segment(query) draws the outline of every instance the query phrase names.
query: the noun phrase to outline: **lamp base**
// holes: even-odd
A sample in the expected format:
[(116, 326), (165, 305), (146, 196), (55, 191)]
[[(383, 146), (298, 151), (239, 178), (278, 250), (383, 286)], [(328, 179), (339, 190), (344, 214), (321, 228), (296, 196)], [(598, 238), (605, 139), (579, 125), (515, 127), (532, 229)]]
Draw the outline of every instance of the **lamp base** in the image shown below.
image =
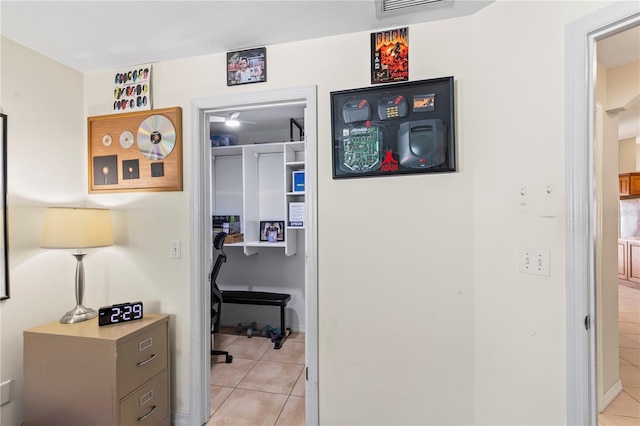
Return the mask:
[(80, 304), (75, 306), (75, 308), (68, 312), (60, 319), (60, 323), (67, 324), (77, 323), (91, 319), (97, 317), (97, 312)]

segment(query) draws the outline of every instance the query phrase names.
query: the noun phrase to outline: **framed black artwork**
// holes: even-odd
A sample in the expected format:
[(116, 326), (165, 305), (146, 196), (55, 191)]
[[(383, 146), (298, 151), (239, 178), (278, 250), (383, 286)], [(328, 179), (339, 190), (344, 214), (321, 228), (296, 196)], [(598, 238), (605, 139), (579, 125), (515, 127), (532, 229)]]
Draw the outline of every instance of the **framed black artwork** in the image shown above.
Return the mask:
[(331, 92), (333, 179), (345, 178), (368, 177), (423, 173), (451, 172), (456, 171), (455, 136), (454, 82), (453, 76), (426, 80)]

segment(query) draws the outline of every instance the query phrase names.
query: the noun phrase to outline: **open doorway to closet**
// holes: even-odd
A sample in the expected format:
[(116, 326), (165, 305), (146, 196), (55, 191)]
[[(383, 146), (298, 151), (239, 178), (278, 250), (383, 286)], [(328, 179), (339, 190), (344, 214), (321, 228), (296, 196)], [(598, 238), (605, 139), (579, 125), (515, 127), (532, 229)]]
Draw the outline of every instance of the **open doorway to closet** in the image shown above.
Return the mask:
[[(191, 283), (192, 304), (191, 411), (195, 424), (204, 424), (210, 416), (211, 362), (210, 351), (210, 285), (208, 278), (212, 262), (219, 253), (212, 250), (213, 215), (239, 215), (243, 241), (226, 244), (224, 250), (228, 258), (218, 276), (217, 284), (224, 290), (246, 290), (289, 293), (292, 297), (286, 308), (286, 327), (304, 338), (304, 365), (300, 366), (305, 398), (305, 422), (309, 425), (318, 423), (317, 375), (317, 300), (316, 117), (316, 87), (311, 86), (298, 88), (205, 98), (193, 101), (192, 120), (194, 140), (192, 158), (193, 209)], [(272, 306), (224, 305), (221, 325), (258, 323), (258, 336), (262, 327), (280, 325), (279, 309)], [(282, 221), (282, 234), (276, 242), (261, 241), (261, 222)], [(291, 226), (289, 218), (289, 204), (304, 202), (304, 226)], [(304, 171), (305, 187), (303, 192), (293, 192), (293, 171)], [(228, 127), (226, 121), (234, 119), (240, 121), (240, 127)], [(237, 335), (247, 340), (246, 329)]]

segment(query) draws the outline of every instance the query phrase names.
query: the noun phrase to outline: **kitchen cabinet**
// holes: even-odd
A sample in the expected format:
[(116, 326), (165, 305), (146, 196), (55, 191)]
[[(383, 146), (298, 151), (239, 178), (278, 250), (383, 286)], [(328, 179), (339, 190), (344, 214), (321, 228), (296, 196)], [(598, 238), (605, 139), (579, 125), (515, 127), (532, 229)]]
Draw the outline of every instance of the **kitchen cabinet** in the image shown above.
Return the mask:
[(636, 198), (640, 197), (640, 172), (638, 173), (627, 173), (619, 175), (619, 192), (620, 198)]
[(628, 246), (627, 265), (627, 280), (635, 282), (640, 284), (640, 241), (635, 240), (631, 242), (631, 240), (627, 242)]
[(114, 325), (99, 327), (97, 318), (73, 324), (50, 323), (24, 331), (24, 402), (25, 424), (32, 425), (62, 424), (67, 425), (129, 425), (133, 424), (170, 425), (169, 384), (169, 316), (157, 314), (145, 314), (143, 319)]
[(628, 279), (627, 264), (628, 257), (627, 254), (628, 246), (628, 242), (624, 240), (619, 240), (618, 245), (618, 278), (626, 280)]
[(638, 283), (640, 283), (640, 240), (637, 240), (619, 240), (618, 245), (618, 278)]

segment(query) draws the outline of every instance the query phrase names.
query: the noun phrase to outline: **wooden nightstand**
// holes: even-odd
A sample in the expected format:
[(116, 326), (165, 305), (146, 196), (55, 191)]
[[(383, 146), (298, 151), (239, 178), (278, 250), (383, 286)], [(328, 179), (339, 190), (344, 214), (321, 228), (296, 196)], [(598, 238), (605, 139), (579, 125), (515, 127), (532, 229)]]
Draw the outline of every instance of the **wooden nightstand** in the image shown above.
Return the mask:
[(62, 324), (54, 322), (24, 331), (24, 409), (26, 425), (128, 425), (133, 424), (170, 425), (169, 386), (169, 316), (157, 314), (145, 314), (143, 319), (99, 328), (97, 318), (76, 324)]

